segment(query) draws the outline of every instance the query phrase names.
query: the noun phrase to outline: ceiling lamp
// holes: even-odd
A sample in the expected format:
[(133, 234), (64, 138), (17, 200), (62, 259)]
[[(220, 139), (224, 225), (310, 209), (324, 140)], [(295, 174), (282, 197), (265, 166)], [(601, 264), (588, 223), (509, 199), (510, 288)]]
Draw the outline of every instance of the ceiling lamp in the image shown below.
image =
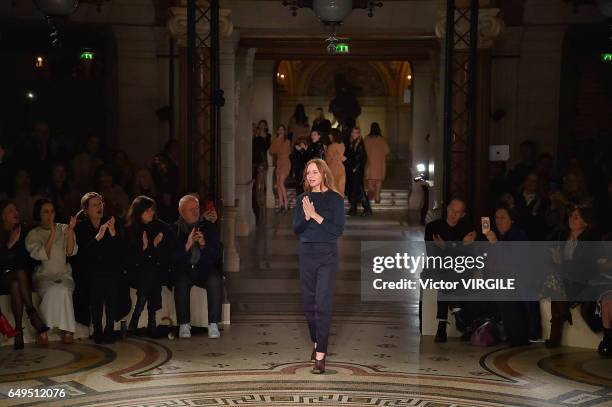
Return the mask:
[(342, 25), (344, 19), (348, 17), (354, 9), (367, 9), (369, 18), (373, 16), (375, 8), (379, 8), (383, 5), (382, 1), (362, 0), (285, 0), (281, 3), (292, 10), (292, 15), (296, 17), (298, 8), (310, 8), (323, 24), (335, 26)]
[(79, 4), (79, 0), (34, 0), (34, 4), (42, 11), (45, 16), (67, 16), (73, 13), (78, 8)]

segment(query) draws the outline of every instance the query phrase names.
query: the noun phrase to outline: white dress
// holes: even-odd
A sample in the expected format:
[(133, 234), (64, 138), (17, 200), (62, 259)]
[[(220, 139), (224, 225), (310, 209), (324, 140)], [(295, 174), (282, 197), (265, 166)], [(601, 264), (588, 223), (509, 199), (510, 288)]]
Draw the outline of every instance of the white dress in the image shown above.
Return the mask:
[[(70, 332), (75, 332), (76, 328), (72, 295), (74, 288), (71, 266), (67, 261), (66, 249), (68, 224), (56, 224), (56, 232), (55, 239), (51, 248), (51, 253), (48, 257), (44, 247), (51, 232), (39, 226), (29, 232), (25, 241), (26, 248), (32, 258), (41, 262), (35, 269), (32, 279), (34, 287), (42, 298), (39, 308), (40, 313), (47, 326)], [(78, 248), (75, 241), (75, 246), (70, 256), (76, 255)]]

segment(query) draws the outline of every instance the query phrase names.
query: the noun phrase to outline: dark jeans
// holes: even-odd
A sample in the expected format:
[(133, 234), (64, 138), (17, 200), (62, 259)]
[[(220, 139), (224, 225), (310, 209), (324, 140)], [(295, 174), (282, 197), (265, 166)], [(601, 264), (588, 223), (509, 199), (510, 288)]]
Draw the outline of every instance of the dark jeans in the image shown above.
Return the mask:
[(221, 274), (215, 270), (206, 272), (196, 269), (178, 271), (174, 280), (174, 294), (177, 319), (178, 325), (190, 323), (190, 295), (191, 289), (194, 285), (206, 289), (207, 295), (208, 319), (208, 323), (218, 323), (221, 319), (221, 311), (223, 299), (223, 283)]
[(92, 322), (94, 329), (94, 333), (102, 333), (102, 320), (104, 308), (106, 312), (105, 316), (106, 320), (105, 331), (113, 331), (117, 305), (117, 299), (116, 292), (118, 279), (116, 275), (110, 274), (94, 274), (89, 277), (89, 283), (90, 309)]
[(300, 279), (303, 292), (304, 310), (308, 324), (311, 340), (317, 343), (316, 352), (327, 353), (328, 341), (331, 323), (332, 311), (338, 265), (338, 255), (337, 242), (331, 243), (300, 243), (299, 258)]

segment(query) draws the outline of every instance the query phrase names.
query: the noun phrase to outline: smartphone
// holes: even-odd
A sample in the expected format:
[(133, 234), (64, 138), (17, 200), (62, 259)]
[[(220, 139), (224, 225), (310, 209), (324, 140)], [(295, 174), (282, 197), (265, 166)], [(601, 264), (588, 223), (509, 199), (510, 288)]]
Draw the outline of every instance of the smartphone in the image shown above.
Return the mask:
[(210, 212), (215, 210), (215, 206), (213, 201), (208, 201), (205, 208), (205, 212)]
[(488, 217), (481, 217), (481, 221), (482, 233), (485, 234), (491, 229), (490, 224), (490, 218)]

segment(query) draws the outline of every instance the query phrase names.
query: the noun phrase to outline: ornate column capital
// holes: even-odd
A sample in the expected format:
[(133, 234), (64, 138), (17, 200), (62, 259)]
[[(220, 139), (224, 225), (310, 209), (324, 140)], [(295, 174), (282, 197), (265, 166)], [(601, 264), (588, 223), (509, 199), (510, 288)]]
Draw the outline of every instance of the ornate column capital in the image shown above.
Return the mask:
[[(187, 12), (186, 1), (182, 0), (180, 7), (169, 7), (169, 17), (167, 23), (167, 27), (170, 34), (177, 42), (179, 46), (186, 46), (187, 38)], [(224, 39), (230, 37), (234, 30), (233, 23), (231, 19), (231, 9), (219, 9), (219, 29), (220, 39)], [(209, 34), (210, 28), (209, 24), (203, 19), (197, 23), (196, 30), (199, 36), (203, 37)], [(198, 0), (198, 7), (208, 7), (208, 2), (203, 0)]]
[[(505, 25), (503, 19), (499, 17), (500, 9), (496, 8), (482, 8), (479, 10), (478, 23), (478, 48), (490, 48), (498, 36), (503, 32)], [(435, 28), (435, 32), (438, 39), (443, 40), (446, 34), (446, 12), (442, 11), (440, 16), (437, 21)], [(456, 29), (462, 35), (467, 35), (469, 30), (469, 25), (466, 21), (462, 19)], [(459, 48), (464, 45), (461, 42), (458, 45)]]

